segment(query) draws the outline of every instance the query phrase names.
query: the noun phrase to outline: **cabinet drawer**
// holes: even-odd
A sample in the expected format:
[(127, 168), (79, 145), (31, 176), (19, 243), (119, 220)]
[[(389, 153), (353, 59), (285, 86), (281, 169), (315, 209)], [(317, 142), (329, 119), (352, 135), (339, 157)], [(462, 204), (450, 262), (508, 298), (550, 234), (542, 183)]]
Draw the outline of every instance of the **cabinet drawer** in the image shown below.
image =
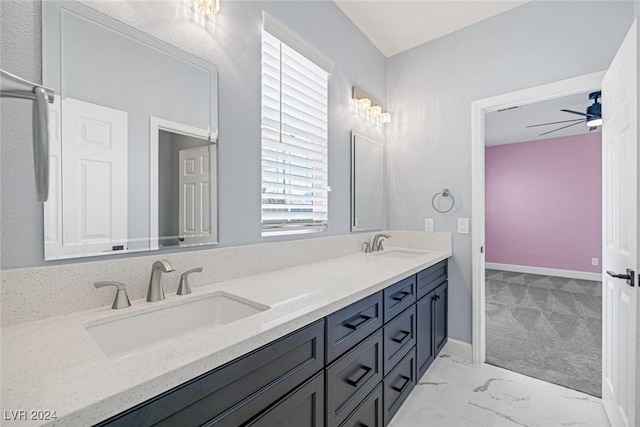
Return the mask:
[(413, 275), (395, 284), (388, 287), (384, 290), (384, 319), (385, 323), (389, 321), (399, 314), (416, 301), (416, 276)]
[(383, 387), (380, 383), (376, 388), (340, 426), (341, 427), (383, 427)]
[(378, 292), (343, 309), (326, 317), (326, 354), (327, 364), (336, 359), (365, 338), (382, 326), (382, 292)]
[(448, 260), (444, 260), (418, 273), (417, 274), (417, 299), (421, 298), (443, 282), (447, 280), (448, 270)]
[[(270, 427), (279, 426), (302, 427), (324, 427), (324, 373), (322, 372), (285, 397), (259, 416), (247, 423), (237, 424), (248, 427)], [(238, 422), (242, 422), (242, 417), (239, 417)], [(237, 411), (243, 411), (242, 406)]]
[(382, 329), (378, 331), (328, 367), (326, 372), (327, 390), (327, 427), (339, 426), (349, 415), (380, 382), (383, 376), (383, 336)]
[(322, 320), (269, 344), (209, 373), (205, 374), (135, 407), (100, 424), (112, 426), (180, 426), (201, 425), (208, 422), (217, 426), (237, 426), (238, 413), (233, 410), (239, 402), (243, 401), (243, 413), (246, 421), (263, 410), (322, 369), (324, 365), (324, 321)]
[(416, 308), (413, 304), (401, 314), (390, 322), (384, 326), (384, 371), (385, 375), (391, 371), (407, 352), (410, 348), (414, 347), (416, 340)]
[(415, 364), (415, 348), (412, 348), (406, 355), (384, 380), (384, 406), (385, 412), (384, 416), (385, 426), (389, 423), (397, 411), (405, 400), (416, 384)]

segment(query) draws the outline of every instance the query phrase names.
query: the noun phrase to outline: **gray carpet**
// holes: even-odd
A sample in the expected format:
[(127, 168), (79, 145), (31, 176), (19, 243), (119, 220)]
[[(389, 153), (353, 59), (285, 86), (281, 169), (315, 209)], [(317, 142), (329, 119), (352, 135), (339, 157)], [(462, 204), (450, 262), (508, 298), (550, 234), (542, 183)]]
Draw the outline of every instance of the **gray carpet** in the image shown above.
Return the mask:
[(601, 367), (602, 311), (601, 282), (490, 270), (486, 270), (486, 362), (513, 371), (600, 397), (601, 393)]

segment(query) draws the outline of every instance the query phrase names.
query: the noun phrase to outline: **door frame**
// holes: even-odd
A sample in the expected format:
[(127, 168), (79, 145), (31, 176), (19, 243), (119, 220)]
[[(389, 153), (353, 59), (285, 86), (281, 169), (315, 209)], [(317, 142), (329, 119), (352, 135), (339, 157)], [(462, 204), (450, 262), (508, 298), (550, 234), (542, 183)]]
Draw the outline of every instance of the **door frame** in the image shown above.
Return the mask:
[[(216, 148), (216, 139), (208, 129), (203, 129), (168, 120), (153, 116), (150, 116), (150, 126), (149, 130), (150, 136), (150, 205), (149, 228), (149, 250), (155, 250), (159, 249), (159, 238), (158, 234), (159, 216), (158, 204), (159, 196), (159, 172), (158, 168), (159, 146), (159, 133), (161, 130), (177, 134), (194, 137), (206, 140)], [(211, 219), (217, 221), (217, 214), (212, 205)], [(217, 173), (217, 168), (216, 171), (211, 170), (210, 174)], [(216, 158), (215, 151), (211, 156)], [(217, 185), (217, 181), (210, 184)], [(217, 196), (217, 189), (214, 195)]]
[(472, 183), (472, 323), (472, 363), (484, 363), (486, 355), (485, 312), (485, 283), (484, 279), (485, 255), (482, 251), (485, 244), (485, 113), (516, 106), (529, 104), (599, 89), (606, 70), (601, 71), (496, 96), (471, 102), (471, 123)]

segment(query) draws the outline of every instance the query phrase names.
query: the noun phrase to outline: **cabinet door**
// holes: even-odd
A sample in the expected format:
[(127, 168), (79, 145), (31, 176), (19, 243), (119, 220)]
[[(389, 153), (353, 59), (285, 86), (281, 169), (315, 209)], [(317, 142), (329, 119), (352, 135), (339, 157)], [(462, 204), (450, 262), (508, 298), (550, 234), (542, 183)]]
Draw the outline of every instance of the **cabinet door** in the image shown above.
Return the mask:
[(446, 282), (435, 289), (434, 314), (434, 336), (435, 356), (439, 353), (446, 343), (447, 339), (448, 321), (448, 282)]
[(434, 311), (433, 307), (435, 302), (435, 290), (426, 295), (417, 302), (416, 307), (417, 311), (416, 315), (417, 323), (416, 332), (417, 362), (418, 379), (422, 377), (433, 360), (435, 356), (433, 333), (433, 315)]
[(289, 427), (324, 427), (324, 373), (323, 371), (282, 399), (258, 417), (242, 425), (248, 427), (274, 427), (278, 426)]

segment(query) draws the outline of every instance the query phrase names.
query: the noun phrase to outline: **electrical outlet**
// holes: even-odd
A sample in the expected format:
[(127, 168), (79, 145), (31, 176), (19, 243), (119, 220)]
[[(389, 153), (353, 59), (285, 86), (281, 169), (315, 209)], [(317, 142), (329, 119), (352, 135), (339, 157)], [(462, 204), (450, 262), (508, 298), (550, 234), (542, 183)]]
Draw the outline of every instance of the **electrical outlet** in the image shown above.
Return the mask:
[(597, 258), (592, 258), (592, 266), (598, 266), (599, 264), (599, 259)]
[(457, 232), (460, 234), (469, 234), (469, 218), (458, 218), (458, 223)]
[(424, 231), (427, 232), (433, 232), (434, 230), (434, 222), (433, 218), (425, 218), (424, 221)]

